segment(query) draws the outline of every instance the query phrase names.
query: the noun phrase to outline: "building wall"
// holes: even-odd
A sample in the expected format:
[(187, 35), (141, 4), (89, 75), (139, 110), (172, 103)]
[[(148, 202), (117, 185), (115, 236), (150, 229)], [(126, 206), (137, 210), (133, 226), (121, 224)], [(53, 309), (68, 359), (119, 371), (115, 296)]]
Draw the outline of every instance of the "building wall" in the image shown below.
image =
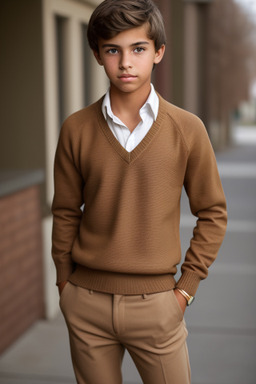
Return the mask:
[(0, 265), (0, 314), (0, 354), (14, 341), (36, 321), (44, 316), (43, 266), (42, 251), (40, 192), (39, 187), (35, 185), (14, 192), (6, 196), (0, 196)]
[(180, 107), (184, 107), (184, 49), (184, 5), (182, 1), (178, 0), (171, 1), (172, 6), (171, 11), (171, 19), (169, 22), (171, 26), (170, 37), (169, 37), (172, 42), (171, 58), (172, 62), (172, 81), (171, 85), (172, 91), (172, 99), (175, 104)]
[[(0, 80), (1, 87), (0, 100), (0, 175), (1, 190), (3, 186), (3, 175), (11, 171), (45, 169), (45, 148), (43, 74), (42, 23), (41, 0), (1, 0), (0, 5), (0, 39), (1, 43)], [(21, 191), (18, 184), (17, 191), (13, 191), (4, 197), (0, 196), (0, 225), (1, 229), (0, 236), (0, 314), (0, 353), (38, 319), (44, 316), (43, 262), (42, 251), (42, 212), (45, 208), (43, 189), (43, 185), (32, 186)]]
[(1, 0), (0, 5), (0, 30), (1, 46), (0, 79), (1, 86), (0, 101), (1, 110), (0, 117), (0, 168), (11, 169), (33, 169), (45, 167), (45, 138), (44, 123), (43, 64), (41, 0)]
[(183, 45), (184, 47), (184, 3), (180, 0), (172, 0), (171, 2), (166, 0), (155, 0), (163, 16), (164, 20), (167, 40), (166, 43), (166, 49), (164, 57), (161, 63), (157, 65), (152, 77), (154, 85), (164, 98), (178, 106), (182, 107), (184, 104), (183, 86), (184, 58)]
[(207, 75), (206, 58), (206, 51), (207, 11), (210, 1), (173, 0), (170, 2), (166, 0), (158, 0), (156, 1), (164, 17), (167, 36), (166, 52), (163, 60), (157, 68), (153, 77), (156, 87), (163, 96), (169, 101), (180, 107), (198, 115), (206, 122), (207, 118), (205, 102), (206, 91), (205, 86), (205, 80)]

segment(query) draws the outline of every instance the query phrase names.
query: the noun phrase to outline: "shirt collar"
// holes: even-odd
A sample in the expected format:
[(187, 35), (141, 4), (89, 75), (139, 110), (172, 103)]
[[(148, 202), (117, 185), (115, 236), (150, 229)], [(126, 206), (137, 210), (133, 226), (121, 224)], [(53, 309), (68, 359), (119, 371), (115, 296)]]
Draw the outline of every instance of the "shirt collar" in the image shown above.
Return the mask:
[[(152, 114), (152, 117), (156, 120), (158, 114), (159, 106), (159, 99), (154, 88), (153, 84), (151, 84), (151, 91), (147, 100), (140, 110), (140, 115), (147, 111)], [(102, 105), (102, 112), (104, 116), (106, 120), (108, 115), (111, 119), (115, 119), (116, 118), (112, 111), (111, 106), (110, 99), (110, 95), (109, 88), (103, 100)]]

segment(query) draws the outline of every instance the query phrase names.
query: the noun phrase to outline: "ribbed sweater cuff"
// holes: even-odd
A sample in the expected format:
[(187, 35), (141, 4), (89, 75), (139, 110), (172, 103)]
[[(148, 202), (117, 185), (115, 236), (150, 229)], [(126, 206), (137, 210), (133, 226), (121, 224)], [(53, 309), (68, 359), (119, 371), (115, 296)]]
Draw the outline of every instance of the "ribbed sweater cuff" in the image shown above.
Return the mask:
[(58, 265), (60, 266), (56, 266), (57, 275), (56, 284), (57, 285), (61, 282), (68, 281), (73, 271), (73, 265)]
[(184, 271), (177, 283), (176, 286), (176, 288), (182, 289), (190, 295), (195, 296), (197, 290), (200, 282), (201, 280), (199, 276), (196, 273), (188, 271)]

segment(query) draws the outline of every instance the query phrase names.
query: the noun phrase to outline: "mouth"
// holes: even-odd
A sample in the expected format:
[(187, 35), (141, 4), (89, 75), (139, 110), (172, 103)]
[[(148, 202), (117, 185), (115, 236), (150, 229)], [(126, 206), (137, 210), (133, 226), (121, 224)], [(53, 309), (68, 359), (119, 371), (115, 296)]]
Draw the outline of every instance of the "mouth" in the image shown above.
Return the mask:
[(129, 74), (123, 74), (118, 77), (118, 78), (122, 80), (131, 80), (136, 78), (137, 76)]

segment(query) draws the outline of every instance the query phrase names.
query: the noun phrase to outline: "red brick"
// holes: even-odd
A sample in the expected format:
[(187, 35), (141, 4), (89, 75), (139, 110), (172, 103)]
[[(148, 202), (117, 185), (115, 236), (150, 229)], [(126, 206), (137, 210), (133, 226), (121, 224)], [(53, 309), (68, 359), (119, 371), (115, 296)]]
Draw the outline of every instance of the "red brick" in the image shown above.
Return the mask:
[(0, 341), (0, 353), (30, 326), (35, 321), (44, 316), (43, 287), (42, 248), (41, 228), (40, 199), (38, 188), (33, 187), (12, 195), (0, 199), (0, 209), (1, 213), (0, 220), (1, 231), (0, 236), (0, 288), (1, 292), (0, 303), (0, 332), (1, 336)]

